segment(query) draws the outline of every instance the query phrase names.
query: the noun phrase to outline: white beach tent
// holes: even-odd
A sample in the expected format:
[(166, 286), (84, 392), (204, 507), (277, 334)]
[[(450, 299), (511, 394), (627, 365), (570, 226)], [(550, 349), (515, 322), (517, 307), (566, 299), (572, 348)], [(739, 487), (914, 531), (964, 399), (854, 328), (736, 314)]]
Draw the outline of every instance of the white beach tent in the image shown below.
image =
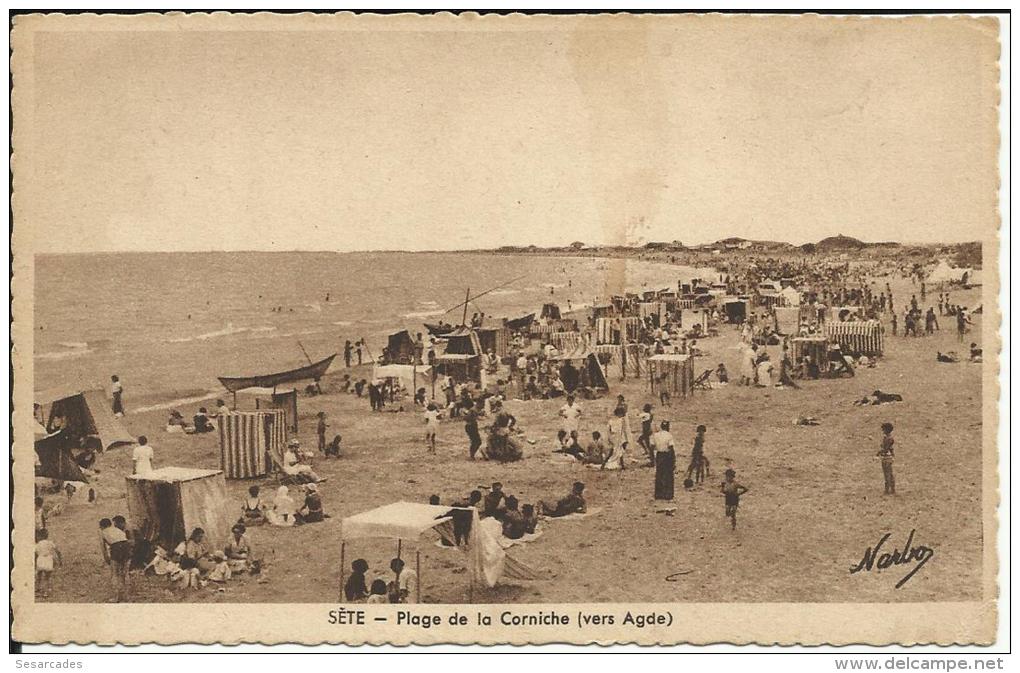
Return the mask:
[[(538, 574), (506, 554), (499, 542), (485, 527), (481, 526), (477, 510), (473, 508), (457, 508), (399, 501), (344, 518), (341, 525), (341, 563), (340, 594), (343, 601), (346, 545), (349, 541), (361, 539), (384, 539), (397, 540), (397, 554), (399, 559), (403, 541), (417, 542), (428, 530), (436, 530), (440, 536), (450, 540), (452, 533), (452, 510), (457, 509), (470, 510), (472, 519), (469, 537), (465, 550), (467, 554), (471, 596), (476, 582), (482, 582), (489, 587), (493, 587), (504, 576), (520, 579), (536, 579)], [(420, 602), (420, 549), (416, 554), (416, 573), (419, 578), (419, 595), (415, 598)]]
[(787, 286), (778, 293), (784, 297), (786, 306), (799, 306), (801, 302), (801, 293), (792, 286)]
[(929, 274), (926, 281), (933, 284), (940, 283), (963, 283), (973, 273), (971, 269), (965, 268), (952, 267), (945, 259), (942, 259)]

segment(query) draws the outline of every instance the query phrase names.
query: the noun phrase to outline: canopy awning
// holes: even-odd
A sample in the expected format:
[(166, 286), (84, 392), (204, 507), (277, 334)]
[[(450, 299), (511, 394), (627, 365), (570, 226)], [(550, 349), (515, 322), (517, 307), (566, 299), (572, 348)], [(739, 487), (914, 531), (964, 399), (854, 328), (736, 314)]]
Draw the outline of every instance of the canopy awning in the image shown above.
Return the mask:
[(219, 470), (214, 470), (169, 466), (157, 469), (145, 474), (136, 474), (128, 475), (127, 479), (135, 481), (155, 481), (169, 483), (189, 481), (214, 476), (222, 472)]
[(291, 388), (283, 388), (261, 387), (256, 386), (240, 389), (236, 391), (237, 394), (259, 396), (266, 396), (290, 394), (295, 392), (295, 389)]
[(400, 501), (363, 512), (343, 519), (341, 527), (341, 540), (346, 540), (370, 538), (380, 538), (410, 540), (416, 540), (425, 532), (452, 519), (447, 515), (453, 507), (447, 506), (440, 506)]

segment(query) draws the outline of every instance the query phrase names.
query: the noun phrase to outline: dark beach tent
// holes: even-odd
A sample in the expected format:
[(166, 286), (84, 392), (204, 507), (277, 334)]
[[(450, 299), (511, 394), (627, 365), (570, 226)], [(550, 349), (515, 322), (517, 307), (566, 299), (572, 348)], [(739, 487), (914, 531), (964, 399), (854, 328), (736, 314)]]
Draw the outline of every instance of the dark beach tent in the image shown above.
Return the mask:
[(568, 362), (579, 372), (579, 386), (588, 387), (595, 389), (608, 390), (609, 386), (604, 369), (595, 352), (590, 349), (582, 342), (572, 351), (562, 354), (557, 359), (562, 366)]
[(559, 306), (555, 304), (548, 303), (543, 305), (540, 317), (547, 320), (561, 320), (561, 314)]
[(402, 330), (389, 336), (386, 352), (386, 359), (388, 364), (413, 364), (415, 357), (415, 345), (410, 333), (406, 330)]
[(727, 322), (731, 324), (738, 324), (743, 322), (747, 316), (747, 308), (748, 304), (745, 300), (733, 299), (723, 302), (722, 307), (727, 319)]
[(38, 463), (35, 468), (36, 477), (43, 477), (60, 481), (89, 482), (74, 460), (71, 451), (71, 445), (68, 438), (62, 430), (44, 437), (36, 438), (35, 449), (38, 459)]
[(480, 342), (479, 338), (475, 330), (462, 326), (451, 332), (444, 337), (446, 344), (445, 354), (468, 355), (481, 355), (483, 351)]
[(106, 450), (118, 445), (135, 443), (134, 439), (126, 430), (112, 411), (112, 406), (104, 391), (98, 389), (85, 391), (61, 389), (37, 392), (34, 400), (44, 408), (49, 404), (49, 411), (46, 416), (46, 429), (51, 432), (61, 428), (69, 446), (82, 446), (82, 440), (92, 439), (100, 450)]
[(510, 332), (505, 326), (486, 326), (477, 328), (477, 337), (481, 348), (484, 353), (492, 352), (498, 357), (503, 357), (507, 355), (509, 351)]

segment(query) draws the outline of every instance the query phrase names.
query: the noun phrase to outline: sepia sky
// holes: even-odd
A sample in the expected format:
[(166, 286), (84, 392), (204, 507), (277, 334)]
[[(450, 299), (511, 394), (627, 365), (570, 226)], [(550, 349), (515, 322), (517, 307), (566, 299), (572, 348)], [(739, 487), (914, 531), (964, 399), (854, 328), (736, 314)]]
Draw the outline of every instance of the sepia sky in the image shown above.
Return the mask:
[(31, 48), (31, 81), (15, 79), (29, 97), (16, 120), (16, 190), (25, 197), (14, 224), (33, 229), (36, 251), (149, 250), (281, 250), (454, 249), (510, 245), (613, 244), (676, 239), (692, 244), (733, 236), (801, 243), (840, 233), (872, 241), (954, 241), (982, 239), (994, 230), (997, 195), (997, 25), (987, 21), (687, 16), (670, 19), (460, 21), (440, 17), (421, 23), (348, 20), (345, 31), (328, 22), (280, 24), (292, 29), (205, 30), (200, 22), (168, 19), (151, 31), (72, 29), (35, 32)]

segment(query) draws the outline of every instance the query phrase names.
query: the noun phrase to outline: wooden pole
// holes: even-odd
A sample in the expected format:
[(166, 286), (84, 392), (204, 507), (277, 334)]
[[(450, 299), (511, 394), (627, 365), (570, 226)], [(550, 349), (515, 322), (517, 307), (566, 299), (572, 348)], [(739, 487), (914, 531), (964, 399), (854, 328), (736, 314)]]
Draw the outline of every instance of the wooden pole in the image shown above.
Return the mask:
[(466, 315), (468, 308), (468, 304), (470, 300), (470, 287), (467, 290), (462, 319), (462, 326), (466, 326)]
[(416, 550), (416, 573), (417, 577), (416, 588), (416, 603), (421, 603), (420, 589), (421, 583), (420, 560), (420, 550)]
[(398, 559), (402, 558), (401, 557), (402, 544), (402, 540), (398, 539), (397, 558)]
[(345, 542), (341, 541), (340, 566), (340, 602), (342, 603), (346, 602), (346, 598), (344, 590), (345, 588), (344, 584), (345, 576)]

